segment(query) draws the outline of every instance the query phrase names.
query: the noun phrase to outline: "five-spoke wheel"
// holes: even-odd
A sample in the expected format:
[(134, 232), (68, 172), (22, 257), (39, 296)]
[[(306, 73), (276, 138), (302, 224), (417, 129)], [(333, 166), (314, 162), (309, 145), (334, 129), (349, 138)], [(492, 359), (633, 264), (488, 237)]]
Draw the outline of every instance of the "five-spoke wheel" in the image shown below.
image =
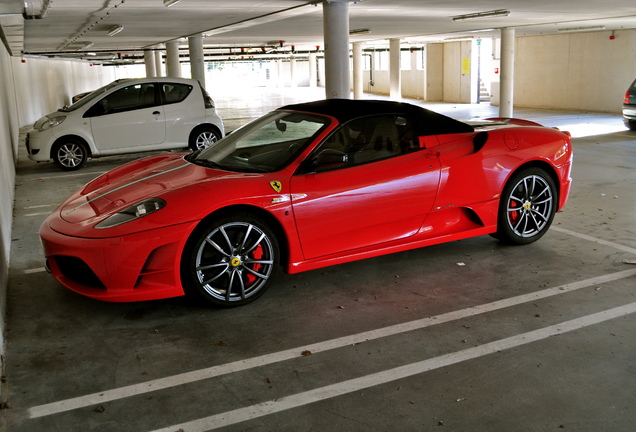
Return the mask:
[(499, 223), (497, 235), (502, 240), (517, 244), (526, 244), (536, 241), (545, 234), (553, 220), (557, 205), (556, 188), (553, 180), (544, 170), (537, 168), (530, 168), (521, 171), (513, 176), (504, 189), (499, 210)]
[(262, 295), (271, 283), (279, 263), (279, 249), (276, 237), (266, 223), (249, 214), (235, 214), (216, 221), (195, 231), (184, 253), (182, 271), (182, 279), (184, 287), (192, 289), (214, 304), (222, 306), (239, 306), (252, 301)]

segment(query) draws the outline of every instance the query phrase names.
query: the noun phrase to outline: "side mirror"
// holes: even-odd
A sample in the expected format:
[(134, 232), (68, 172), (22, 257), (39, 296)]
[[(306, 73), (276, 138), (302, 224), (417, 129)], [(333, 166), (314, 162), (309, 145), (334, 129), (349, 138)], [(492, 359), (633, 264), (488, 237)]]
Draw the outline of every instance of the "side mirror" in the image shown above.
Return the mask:
[(305, 160), (301, 165), (303, 174), (316, 173), (333, 170), (349, 163), (349, 159), (347, 154), (333, 149), (326, 149), (318, 154)]
[(315, 168), (316, 172), (321, 172), (330, 170), (335, 169), (349, 163), (349, 159), (347, 154), (337, 150), (329, 149), (325, 149), (316, 156)]

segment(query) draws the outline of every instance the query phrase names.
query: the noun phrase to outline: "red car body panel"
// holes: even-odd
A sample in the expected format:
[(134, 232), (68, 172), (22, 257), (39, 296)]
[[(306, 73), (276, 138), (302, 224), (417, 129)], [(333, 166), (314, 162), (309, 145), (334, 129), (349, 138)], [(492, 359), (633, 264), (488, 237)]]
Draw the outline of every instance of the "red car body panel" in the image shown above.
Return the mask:
[[(265, 216), (275, 225), (287, 259), (282, 263), (289, 274), (404, 250), (496, 232), (500, 195), (507, 180), (522, 166), (534, 165), (542, 167), (553, 176), (558, 190), (558, 211), (564, 206), (569, 195), (572, 152), (569, 134), (535, 125), (506, 125), (476, 126), (472, 132), (418, 136), (419, 150), (404, 155), (345, 169), (298, 175), (303, 159), (340, 124), (333, 116), (328, 127), (285, 168), (274, 173), (241, 173), (208, 168), (187, 162), (182, 154), (161, 155), (135, 161), (102, 175), (74, 194), (49, 216), (40, 229), (44, 252), (54, 277), (70, 289), (88, 297), (109, 301), (142, 301), (184, 295), (180, 273), (182, 254), (188, 238), (201, 221), (227, 209), (253, 210)], [(155, 196), (167, 203), (162, 210), (121, 225), (99, 230), (95, 225), (125, 208)], [(272, 185), (273, 181), (281, 185), (279, 192)]]

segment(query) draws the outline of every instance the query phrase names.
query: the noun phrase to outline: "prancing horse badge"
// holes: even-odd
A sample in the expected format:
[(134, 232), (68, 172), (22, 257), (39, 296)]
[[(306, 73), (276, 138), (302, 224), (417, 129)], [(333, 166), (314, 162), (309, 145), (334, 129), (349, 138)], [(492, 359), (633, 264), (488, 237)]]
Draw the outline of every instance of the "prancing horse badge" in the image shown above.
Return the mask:
[(269, 181), (270, 185), (275, 192), (280, 193), (282, 189), (282, 183), (279, 181)]

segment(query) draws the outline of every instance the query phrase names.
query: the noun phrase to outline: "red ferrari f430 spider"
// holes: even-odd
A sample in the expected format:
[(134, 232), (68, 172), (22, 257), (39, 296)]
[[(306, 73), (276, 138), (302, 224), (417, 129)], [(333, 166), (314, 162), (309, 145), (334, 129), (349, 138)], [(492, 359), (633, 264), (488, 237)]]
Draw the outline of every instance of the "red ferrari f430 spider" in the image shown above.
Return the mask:
[(159, 299), (194, 293), (219, 306), (240, 306), (260, 297), (271, 284), (278, 268), (293, 273), (429, 245), (488, 234), (508, 243), (527, 244), (539, 239), (549, 228), (557, 211), (565, 206), (571, 186), (572, 148), (570, 134), (525, 120), (505, 119), (462, 122), (408, 103), (333, 99), (282, 107), (248, 124), (203, 151), (187, 154), (164, 154), (133, 161), (95, 178), (60, 205), (43, 223), (40, 232), (48, 267), (55, 278), (71, 290), (92, 298), (115, 302)]

